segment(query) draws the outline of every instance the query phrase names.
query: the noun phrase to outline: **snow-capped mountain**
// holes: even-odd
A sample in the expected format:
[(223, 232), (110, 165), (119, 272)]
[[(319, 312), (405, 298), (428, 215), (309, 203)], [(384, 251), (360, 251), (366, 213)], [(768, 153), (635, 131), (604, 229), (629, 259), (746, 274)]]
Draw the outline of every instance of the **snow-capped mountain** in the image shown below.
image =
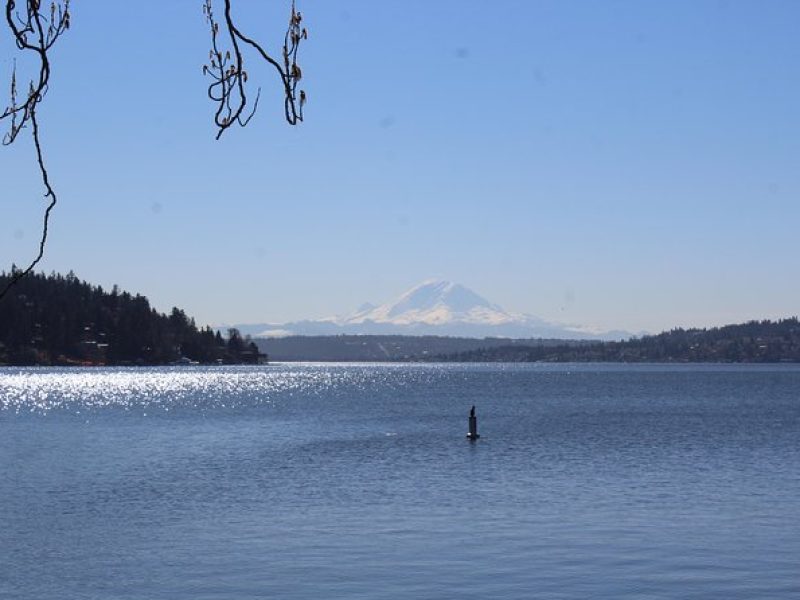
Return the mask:
[(426, 281), (403, 294), (397, 301), (359, 311), (341, 321), (341, 325), (353, 325), (371, 322), (408, 326), (423, 325), (445, 325), (455, 323), (466, 323), (492, 325), (506, 324), (514, 321), (514, 317), (498, 306), (489, 302), (470, 290), (458, 284), (446, 281)]
[(349, 316), (278, 324), (236, 325), (241, 332), (256, 337), (270, 337), (296, 335), (376, 334), (385, 335), (434, 335), (468, 337), (548, 338), (569, 339), (621, 339), (631, 334), (618, 331), (603, 332), (582, 327), (548, 322), (530, 315), (510, 313), (463, 286), (449, 281), (429, 280), (402, 294), (397, 300), (377, 306), (365, 304)]

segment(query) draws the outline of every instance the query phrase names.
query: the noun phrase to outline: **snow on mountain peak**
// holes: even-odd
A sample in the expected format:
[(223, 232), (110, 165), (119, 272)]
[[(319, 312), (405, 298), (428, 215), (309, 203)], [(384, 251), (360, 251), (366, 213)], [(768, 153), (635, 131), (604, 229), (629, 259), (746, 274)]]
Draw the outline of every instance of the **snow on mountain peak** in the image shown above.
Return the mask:
[(507, 313), (500, 307), (489, 302), (474, 292), (459, 284), (448, 281), (436, 280), (428, 280), (418, 285), (400, 296), (395, 302), (387, 303), (369, 310), (358, 311), (343, 321), (344, 324), (357, 324), (369, 321), (377, 323), (390, 323), (398, 325), (423, 324), (449, 324), (457, 322), (492, 324), (499, 324), (511, 322), (516, 318)]
[(439, 280), (428, 280), (407, 291), (396, 300), (379, 306), (364, 304), (358, 310), (347, 317), (300, 321), (283, 324), (258, 324), (237, 326), (244, 332), (263, 337), (295, 335), (333, 335), (350, 334), (373, 335), (437, 335), (441, 336), (573, 339), (620, 339), (631, 335), (624, 332), (601, 332), (578, 326), (548, 322), (531, 315), (510, 313), (460, 284)]

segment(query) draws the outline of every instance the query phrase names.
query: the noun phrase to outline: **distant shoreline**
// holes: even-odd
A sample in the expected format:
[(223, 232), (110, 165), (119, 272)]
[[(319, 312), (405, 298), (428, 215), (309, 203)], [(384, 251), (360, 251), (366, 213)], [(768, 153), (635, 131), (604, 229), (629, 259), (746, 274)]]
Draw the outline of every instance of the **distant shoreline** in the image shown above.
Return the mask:
[(295, 336), (280, 338), (255, 338), (255, 344), (274, 361), (302, 361), (343, 362), (363, 361), (432, 362), (523, 362), (554, 363), (573, 362), (642, 363), (800, 363), (800, 323), (796, 317), (777, 321), (757, 321), (708, 329), (675, 329), (664, 333), (621, 341), (567, 340), (548, 339), (462, 338), (433, 336), (361, 335), (315, 336)]
[(489, 365), (521, 366), (526, 365), (551, 366), (585, 366), (589, 365), (600, 366), (676, 366), (762, 366), (783, 367), (800, 366), (800, 361), (753, 362), (693, 361), (640, 361), (636, 362), (628, 361), (456, 361), (401, 361), (397, 360), (371, 361), (353, 360), (349, 361), (321, 360), (294, 360), (290, 361), (276, 361), (259, 365), (245, 363), (220, 365), (216, 364), (176, 365), (124, 365), (120, 364), (92, 365), (24, 365), (0, 364), (0, 369), (6, 370), (33, 369), (85, 370), (116, 369), (142, 370), (171, 368), (177, 370), (203, 370), (215, 368), (239, 368), (244, 367), (252, 369), (285, 367), (292, 366), (400, 366)]

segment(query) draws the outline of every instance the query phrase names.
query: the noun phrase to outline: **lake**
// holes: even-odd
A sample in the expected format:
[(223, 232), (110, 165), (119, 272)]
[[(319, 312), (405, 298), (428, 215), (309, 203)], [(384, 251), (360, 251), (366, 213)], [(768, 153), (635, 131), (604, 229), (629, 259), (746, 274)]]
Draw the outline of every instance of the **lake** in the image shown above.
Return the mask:
[[(800, 597), (800, 365), (467, 365), (296, 365), (253, 367), (186, 367), (139, 369), (0, 369), (0, 599), (169, 599), (320, 598), (374, 599), (427, 598), (793, 599)], [(465, 440), (470, 406), (476, 405), (480, 441)]]

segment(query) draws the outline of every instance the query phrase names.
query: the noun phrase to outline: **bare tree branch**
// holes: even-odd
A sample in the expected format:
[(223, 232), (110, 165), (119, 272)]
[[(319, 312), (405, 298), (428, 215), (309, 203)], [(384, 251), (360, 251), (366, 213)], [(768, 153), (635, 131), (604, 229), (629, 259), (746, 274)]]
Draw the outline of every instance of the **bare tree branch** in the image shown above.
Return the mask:
[(248, 101), (246, 85), (248, 78), (241, 46), (250, 46), (265, 61), (277, 70), (284, 88), (284, 102), (285, 118), (289, 124), (294, 125), (303, 120), (303, 108), (307, 97), (303, 90), (297, 91), (298, 84), (302, 77), (302, 72), (297, 62), (300, 43), (308, 37), (308, 32), (302, 25), (302, 16), (292, 1), (289, 24), (285, 35), (281, 62), (272, 57), (259, 43), (242, 33), (235, 23), (231, 14), (231, 0), (224, 0), (224, 17), (222, 21), (224, 36), (229, 41), (229, 47), (223, 51), (223, 40), (220, 34), (220, 23), (213, 12), (212, 0), (204, 0), (203, 10), (211, 29), (211, 49), (209, 53), (209, 63), (203, 67), (203, 72), (213, 80), (208, 89), (208, 97), (218, 105), (213, 119), (218, 128), (217, 139), (235, 123), (243, 127), (247, 125), (257, 109), (260, 96), (259, 88), (250, 111), (246, 112)]
[(42, 12), (41, 0), (26, 0), (23, 15), (18, 11), (14, 0), (6, 0), (6, 21), (19, 50), (32, 52), (37, 56), (39, 63), (38, 78), (30, 82), (28, 92), (24, 101), (18, 104), (18, 97), (16, 63), (12, 74), (10, 103), (0, 115), (0, 121), (9, 120), (9, 128), (2, 138), (2, 145), (11, 145), (26, 126), (30, 123), (36, 155), (37, 163), (45, 190), (44, 197), (48, 203), (44, 213), (38, 255), (22, 270), (12, 270), (11, 277), (5, 286), (0, 291), (1, 300), (15, 283), (33, 270), (43, 257), (48, 234), (50, 214), (57, 202), (57, 196), (51, 185), (41, 146), (37, 109), (47, 92), (50, 76), (50, 63), (48, 53), (58, 39), (70, 26), (69, 0), (59, 2), (53, 1), (50, 5), (49, 14)]
[[(265, 61), (276, 69), (283, 85), (285, 119), (294, 126), (303, 120), (303, 108), (306, 101), (306, 92), (296, 90), (303, 74), (297, 62), (300, 43), (309, 36), (293, 0), (280, 61), (273, 58), (258, 42), (242, 33), (234, 21), (231, 11), (231, 0), (224, 0), (223, 39), (220, 35), (220, 27), (212, 8), (212, 0), (203, 0), (203, 10), (211, 29), (211, 50), (209, 54), (209, 64), (203, 67), (204, 73), (213, 79), (207, 90), (208, 97), (218, 105), (213, 119), (218, 128), (217, 139), (234, 123), (243, 127), (247, 125), (257, 110), (260, 97), (260, 87), (252, 103), (252, 108), (248, 108), (247, 73), (244, 67), (243, 47), (250, 47)], [(8, 121), (8, 129), (2, 139), (2, 145), (12, 145), (29, 123), (36, 153), (36, 160), (45, 190), (44, 197), (47, 203), (44, 213), (38, 255), (23, 269), (12, 269), (11, 277), (0, 293), (1, 300), (15, 284), (33, 270), (43, 257), (48, 235), (50, 216), (57, 202), (57, 195), (51, 184), (42, 149), (37, 109), (47, 93), (51, 72), (49, 52), (55, 43), (70, 26), (69, 0), (51, 0), (48, 10), (42, 8), (42, 0), (25, 0), (18, 9), (16, 0), (5, 0), (6, 21), (19, 50), (33, 53), (39, 61), (38, 77), (30, 82), (24, 101), (19, 101), (18, 79), (15, 61), (11, 79), (10, 102), (0, 115), (0, 121)]]

